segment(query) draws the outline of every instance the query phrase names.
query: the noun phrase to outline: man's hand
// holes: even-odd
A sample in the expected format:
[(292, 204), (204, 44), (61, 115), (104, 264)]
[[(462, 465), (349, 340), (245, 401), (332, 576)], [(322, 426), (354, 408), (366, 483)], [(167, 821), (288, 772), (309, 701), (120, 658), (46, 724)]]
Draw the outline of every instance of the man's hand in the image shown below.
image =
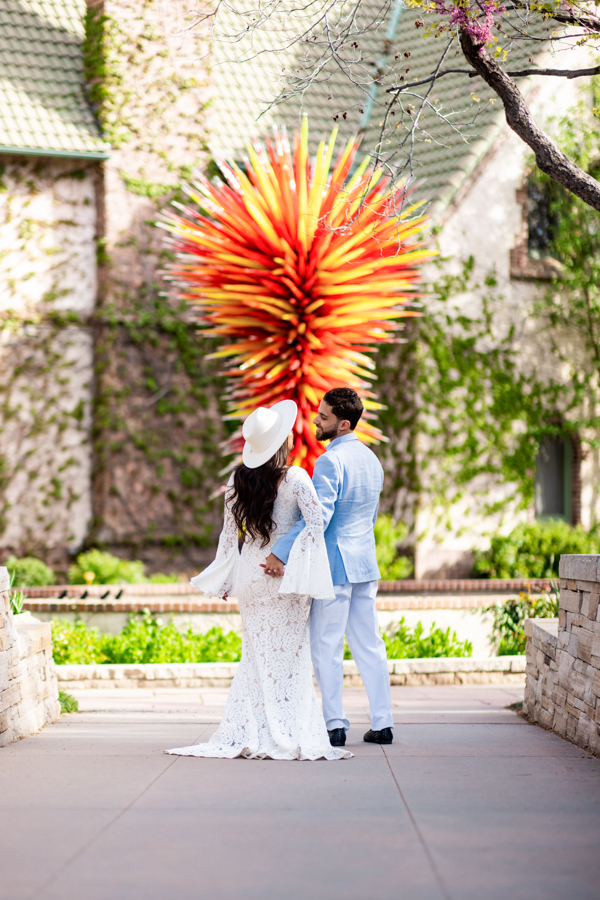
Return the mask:
[(265, 569), (265, 574), (275, 577), (282, 577), (284, 574), (284, 564), (271, 552), (264, 563), (260, 565)]

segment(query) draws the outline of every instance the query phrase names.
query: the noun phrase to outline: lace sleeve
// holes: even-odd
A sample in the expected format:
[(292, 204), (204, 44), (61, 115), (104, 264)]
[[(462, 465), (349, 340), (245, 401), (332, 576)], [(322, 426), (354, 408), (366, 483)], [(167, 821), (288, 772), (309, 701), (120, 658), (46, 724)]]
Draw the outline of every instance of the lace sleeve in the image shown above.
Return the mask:
[(300, 594), (321, 599), (335, 599), (329, 562), (324, 538), (323, 515), (320, 502), (308, 474), (301, 470), (294, 476), (293, 492), (306, 525), (296, 539), (291, 549), (279, 592), (281, 594)]
[(234, 592), (239, 559), (238, 536), (238, 530), (227, 502), (227, 498), (233, 483), (233, 474), (229, 480), (225, 493), (224, 516), (224, 524), (219, 540), (216, 558), (208, 567), (190, 581), (191, 586), (201, 591), (208, 596), (217, 596), (222, 598), (225, 593), (230, 594)]

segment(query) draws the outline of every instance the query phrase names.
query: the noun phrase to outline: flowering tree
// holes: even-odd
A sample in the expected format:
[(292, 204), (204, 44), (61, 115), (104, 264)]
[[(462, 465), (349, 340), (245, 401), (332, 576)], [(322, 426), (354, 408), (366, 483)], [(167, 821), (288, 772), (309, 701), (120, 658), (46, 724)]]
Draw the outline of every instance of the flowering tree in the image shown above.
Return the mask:
[[(266, 147), (251, 147), (243, 170), (235, 164), (219, 163), (226, 183), (201, 178), (187, 191), (198, 207), (182, 209), (182, 215), (169, 214), (166, 224), (181, 259), (172, 265), (171, 276), (181, 284), (183, 296), (196, 308), (208, 334), (222, 338), (222, 346), (213, 356), (228, 361), (230, 419), (245, 418), (255, 407), (293, 398), (299, 406), (293, 458), (310, 472), (322, 448), (316, 441), (311, 424), (323, 393), (334, 386), (352, 386), (362, 397), (367, 411), (357, 430), (364, 441), (377, 441), (383, 437), (370, 419), (378, 405), (370, 388), (374, 365), (367, 354), (379, 344), (394, 341), (399, 319), (416, 314), (406, 307), (416, 300), (419, 264), (432, 254), (417, 241), (425, 221), (408, 202), (405, 188), (391, 188), (390, 178), (368, 165), (368, 157), (351, 172), (358, 147), (357, 139), (349, 141), (331, 166), (336, 133), (320, 145), (312, 165), (308, 155), (308, 126), (305, 118), (302, 133), (295, 136), (293, 153), (284, 130), (277, 131)], [(239, 433), (230, 442), (229, 450), (234, 453), (240, 446)]]
[[(376, 145), (369, 148), (376, 166), (386, 166), (401, 179), (412, 170), (417, 136), (430, 140), (423, 122), (425, 113), (437, 115), (461, 136), (461, 125), (435, 99), (434, 86), (449, 74), (464, 76), (467, 96), (478, 78), (486, 82), (503, 104), (508, 124), (533, 151), (539, 168), (591, 206), (600, 210), (600, 183), (564, 154), (535, 120), (514, 78), (535, 74), (553, 78), (576, 78), (600, 73), (600, 66), (540, 68), (533, 59), (543, 47), (566, 58), (584, 43), (592, 49), (600, 48), (600, 0), (455, 0), (393, 0), (311, 0), (305, 3), (288, 0), (266, 0), (256, 5), (249, 0), (209, 1), (200, 5), (195, 27), (208, 29), (215, 40), (231, 45), (237, 60), (271, 57), (279, 90), (273, 102), (282, 103), (294, 98), (309, 100), (311, 89), (341, 76), (363, 95), (364, 107), (378, 110), (381, 129)], [(438, 42), (440, 49), (427, 77), (409, 80), (405, 54), (394, 53), (395, 25), (405, 4), (420, 10), (415, 25)], [(516, 49), (529, 60), (529, 65), (511, 70), (510, 63)], [(469, 65), (465, 67), (449, 66), (448, 61), (458, 53)], [(384, 39), (379, 38), (387, 23)]]

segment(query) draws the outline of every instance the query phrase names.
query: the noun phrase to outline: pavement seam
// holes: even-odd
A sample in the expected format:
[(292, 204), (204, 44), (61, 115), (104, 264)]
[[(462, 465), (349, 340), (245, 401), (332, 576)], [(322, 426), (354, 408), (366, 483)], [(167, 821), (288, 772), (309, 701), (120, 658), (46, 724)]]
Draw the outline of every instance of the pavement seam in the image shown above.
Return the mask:
[[(30, 900), (34, 900), (38, 897), (54, 883), (70, 866), (79, 856), (83, 853), (103, 834), (119, 820), (126, 812), (130, 810), (133, 806), (180, 758), (176, 756), (165, 767), (138, 795), (104, 826), (100, 829), (82, 846), (68, 859), (64, 863), (52, 876), (30, 895)], [(198, 742), (206, 730), (206, 726), (202, 730), (195, 743)]]
[(391, 775), (395, 784), (402, 803), (410, 820), (416, 835), (422, 847), (428, 861), (441, 894), (444, 900), (451, 900), (451, 897), (447, 890), (432, 854), (428, 846), (403, 793), (397, 778), (392, 768), (384, 746), (381, 747), (382, 751)]

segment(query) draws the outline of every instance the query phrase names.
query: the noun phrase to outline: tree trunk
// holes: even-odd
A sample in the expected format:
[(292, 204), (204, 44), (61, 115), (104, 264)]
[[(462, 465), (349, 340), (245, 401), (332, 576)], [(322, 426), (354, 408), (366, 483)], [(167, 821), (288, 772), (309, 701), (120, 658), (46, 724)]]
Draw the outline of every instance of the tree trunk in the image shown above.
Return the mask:
[(500, 98), (504, 106), (507, 124), (533, 151), (539, 168), (591, 207), (600, 210), (600, 183), (569, 160), (553, 141), (535, 121), (518, 87), (495, 59), (490, 56), (485, 47), (476, 43), (465, 31), (461, 31), (460, 42), (465, 58)]

